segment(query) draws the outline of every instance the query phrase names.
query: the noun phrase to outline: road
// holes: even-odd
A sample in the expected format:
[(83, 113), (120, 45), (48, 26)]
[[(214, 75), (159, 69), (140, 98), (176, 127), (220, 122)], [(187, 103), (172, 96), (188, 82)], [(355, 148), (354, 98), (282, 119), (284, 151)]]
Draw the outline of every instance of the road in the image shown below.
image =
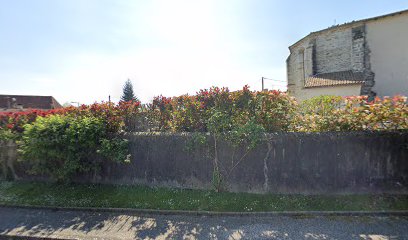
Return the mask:
[(142, 215), (134, 213), (127, 213), (48, 210), (13, 208), (6, 208), (0, 207), (0, 235), (45, 237), (69, 239), (297, 239), (408, 239), (408, 218), (402, 217), (291, 217), (284, 216), (264, 217), (238, 217), (204, 216), (160, 215)]

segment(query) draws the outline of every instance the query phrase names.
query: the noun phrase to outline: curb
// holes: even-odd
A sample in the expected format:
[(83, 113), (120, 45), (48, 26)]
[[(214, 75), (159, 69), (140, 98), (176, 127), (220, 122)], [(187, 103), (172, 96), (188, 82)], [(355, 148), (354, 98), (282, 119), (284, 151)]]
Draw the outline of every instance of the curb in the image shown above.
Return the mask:
[(63, 211), (76, 211), (99, 212), (125, 213), (129, 213), (147, 215), (171, 215), (194, 216), (198, 216), (219, 217), (223, 216), (228, 217), (263, 217), (286, 216), (290, 217), (303, 216), (408, 216), (408, 210), (386, 211), (284, 211), (262, 212), (225, 212), (203, 211), (172, 210), (139, 209), (127, 208), (106, 208), (84, 207), (59, 207), (19, 205), (8, 205), (0, 204), (0, 208), (10, 208), (31, 209), (40, 210)]

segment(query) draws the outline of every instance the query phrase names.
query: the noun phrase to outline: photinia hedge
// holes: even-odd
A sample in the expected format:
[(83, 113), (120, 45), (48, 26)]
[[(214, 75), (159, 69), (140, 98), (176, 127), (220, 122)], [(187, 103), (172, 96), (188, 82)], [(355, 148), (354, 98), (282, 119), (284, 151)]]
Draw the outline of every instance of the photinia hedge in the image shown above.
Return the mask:
[(149, 105), (150, 117), (158, 123), (156, 131), (187, 132), (209, 132), (209, 123), (215, 118), (214, 114), (218, 115), (222, 114), (224, 119), (228, 120), (228, 122), (224, 122), (223, 131), (230, 131), (237, 125), (245, 123), (252, 120), (259, 124), (265, 129), (270, 132), (275, 131), (288, 131), (296, 107), (296, 103), (295, 99), (282, 92), (276, 91), (264, 91), (262, 92), (250, 91), (248, 86), (244, 86), (242, 90), (230, 92), (228, 88), (221, 88), (215, 87), (201, 90), (194, 95), (186, 95), (170, 98), (160, 96), (153, 99), (153, 103)]
[(103, 160), (108, 160), (118, 162), (127, 162), (129, 158), (127, 142), (120, 134), (129, 118), (138, 114), (140, 109), (140, 102), (121, 102), (117, 104), (103, 102), (77, 107), (64, 108), (48, 111), (34, 110), (0, 113), (0, 144), (6, 140), (12, 140), (17, 141), (21, 160), (26, 160), (31, 167), (30, 171), (34, 174), (46, 174), (59, 181), (71, 181), (73, 176), (78, 173), (93, 173), (95, 178)]
[[(35, 109), (17, 112), (0, 112), (0, 144), (10, 140), (16, 141), (22, 158), (31, 166), (31, 172), (35, 174), (45, 174), (61, 181), (71, 181), (78, 173), (97, 174), (102, 162), (106, 160), (123, 163), (129, 161), (127, 142), (121, 133), (137, 131), (194, 132), (199, 135), (212, 137), (214, 162), (213, 183), (218, 192), (223, 189), (223, 183), (234, 169), (260, 141), (263, 141), (266, 132), (313, 132), (336, 131), (371, 131), (408, 129), (408, 113), (407, 98), (402, 96), (376, 98), (371, 101), (365, 96), (342, 97), (330, 96), (320, 96), (298, 103), (295, 99), (280, 91), (251, 91), (248, 85), (241, 90), (232, 92), (227, 88), (214, 87), (201, 90), (194, 95), (183, 95), (175, 97), (156, 96), (151, 103), (142, 105), (135, 101), (114, 103), (104, 102), (45, 111)], [(220, 138), (229, 141), (232, 147), (243, 155), (233, 155), (231, 167), (219, 166), (217, 144)]]
[(100, 118), (107, 126), (107, 131), (111, 133), (115, 133), (123, 129), (125, 122), (125, 118), (138, 114), (140, 107), (140, 102), (121, 102), (117, 104), (106, 102), (96, 103), (89, 105), (82, 105), (79, 107), (71, 107), (49, 110), (45, 110), (31, 109), (23, 111), (11, 112), (0, 112), (0, 131), (8, 130), (17, 135), (21, 134), (24, 130), (24, 125), (33, 123), (39, 117), (46, 117), (52, 115), (67, 115), (75, 117), (82, 117), (84, 116)]
[[(17, 141), (22, 158), (31, 164), (33, 173), (49, 174), (57, 180), (68, 181), (77, 173), (92, 173), (96, 176), (102, 160), (109, 160), (123, 163), (129, 159), (126, 140), (121, 137), (123, 132), (140, 131), (153, 131), (210, 133), (215, 144), (221, 137), (227, 139), (237, 148), (246, 150), (244, 155), (237, 160), (236, 164), (245, 159), (246, 153), (255, 147), (265, 132), (312, 132), (335, 131), (371, 131), (408, 129), (408, 113), (407, 98), (402, 96), (376, 98), (371, 101), (365, 96), (344, 97), (326, 96), (317, 97), (298, 103), (295, 99), (280, 91), (252, 91), (245, 85), (241, 91), (231, 91), (227, 88), (214, 87), (201, 90), (194, 95), (183, 95), (175, 97), (156, 96), (151, 103), (142, 105), (138, 102), (120, 102), (116, 104), (109, 102), (104, 102), (45, 111), (35, 109), (17, 112), (0, 112), (0, 143), (9, 140)], [(222, 188), (222, 182), (236, 166), (225, 172), (216, 165), (214, 179), (218, 190)], [(215, 145), (214, 156), (216, 156), (217, 150)], [(216, 157), (214, 163), (219, 162)]]
[(178, 132), (208, 132), (210, 124), (213, 124), (216, 118), (223, 119), (222, 125), (218, 126), (224, 131), (231, 131), (235, 125), (241, 125), (250, 121), (261, 126), (267, 132), (291, 131), (300, 132), (342, 131), (379, 130), (389, 130), (408, 129), (407, 98), (402, 96), (376, 98), (371, 102), (364, 96), (349, 97), (321, 96), (299, 103), (293, 98), (282, 92), (276, 91), (251, 91), (247, 85), (240, 91), (231, 91), (227, 88), (214, 87), (201, 90), (194, 95), (183, 95), (175, 97), (156, 96), (151, 103), (142, 105), (138, 102), (121, 102), (117, 104), (105, 102), (46, 111), (38, 110), (32, 110), (17, 112), (0, 112), (0, 139), (13, 138), (20, 138), (24, 130), (24, 125), (33, 123), (39, 117), (46, 117), (50, 115), (67, 115), (75, 117), (97, 117), (107, 126), (106, 131), (113, 134), (123, 131), (155, 131)]
[(54, 179), (58, 181), (70, 181), (75, 174), (93, 172), (95, 177), (100, 168), (102, 159), (111, 160), (124, 163), (127, 159), (127, 141), (116, 137), (109, 136), (109, 131), (107, 126), (102, 118), (91, 116), (75, 116), (69, 115), (51, 115), (44, 117), (39, 116), (32, 124), (25, 124), (19, 148), (23, 160), (27, 161), (31, 167), (30, 172), (34, 174), (44, 174), (49, 175)]
[(297, 110), (298, 114), (293, 119), (291, 126), (292, 131), (312, 132), (333, 131), (362, 131), (399, 130), (408, 129), (408, 113), (407, 98), (403, 96), (385, 97), (382, 99), (378, 97), (371, 101), (365, 96), (355, 96), (342, 98), (335, 96), (321, 96), (304, 101)]

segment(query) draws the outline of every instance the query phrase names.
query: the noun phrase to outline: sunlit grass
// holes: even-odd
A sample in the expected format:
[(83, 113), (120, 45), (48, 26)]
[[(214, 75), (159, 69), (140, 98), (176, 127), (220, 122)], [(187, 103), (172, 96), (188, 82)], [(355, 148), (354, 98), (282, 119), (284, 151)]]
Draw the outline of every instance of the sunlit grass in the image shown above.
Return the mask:
[(121, 186), (107, 185), (73, 184), (69, 185), (46, 183), (6, 182), (0, 182), (0, 204), (9, 205), (25, 205), (65, 207), (103, 207), (149, 209), (172, 210), (191, 210), (214, 211), (242, 212), (277, 211), (351, 211), (408, 210), (408, 195), (326, 195), (293, 195), (271, 194), (227, 193), (219, 193), (212, 191), (159, 188), (152, 188), (141, 186)]

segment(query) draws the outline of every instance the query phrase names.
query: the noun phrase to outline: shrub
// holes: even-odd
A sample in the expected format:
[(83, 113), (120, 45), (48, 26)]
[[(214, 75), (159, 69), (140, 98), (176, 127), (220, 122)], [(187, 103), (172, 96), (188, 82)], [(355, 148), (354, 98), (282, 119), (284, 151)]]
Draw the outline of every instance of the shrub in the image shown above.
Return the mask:
[(121, 130), (126, 130), (126, 123), (130, 122), (134, 118), (140, 113), (140, 102), (120, 102), (117, 104), (110, 103), (108, 102), (96, 103), (89, 105), (82, 105), (79, 107), (71, 107), (49, 110), (43, 110), (33, 109), (17, 112), (0, 112), (0, 128), (6, 128), (11, 130), (15, 134), (20, 135), (24, 130), (24, 125), (34, 122), (39, 117), (45, 117), (51, 115), (69, 115), (73, 117), (80, 117), (84, 116), (101, 118), (106, 122), (108, 131), (112, 133), (115, 133)]
[(44, 174), (51, 175), (55, 180), (64, 181), (70, 181), (75, 174), (92, 172), (96, 173), (103, 158), (121, 162), (125, 161), (124, 157), (127, 153), (127, 145), (123, 143), (124, 140), (117, 138), (113, 138), (109, 135), (111, 132), (104, 119), (91, 116), (51, 115), (46, 117), (37, 117), (37, 120), (31, 124), (25, 125), (20, 148), (24, 160), (29, 161), (32, 167), (31, 172), (35, 174)]
[(82, 105), (77, 108), (70, 108), (66, 111), (66, 115), (81, 117), (83, 116), (90, 117), (96, 117), (102, 119), (106, 122), (107, 127), (107, 131), (111, 133), (115, 133), (121, 130), (125, 130), (125, 125), (126, 119), (130, 119), (137, 115), (139, 111), (140, 107), (140, 102), (128, 101), (130, 102), (120, 102), (116, 104), (110, 102), (106, 102), (96, 103), (89, 105)]
[(382, 99), (377, 97), (372, 101), (368, 101), (367, 96), (357, 96), (342, 98), (330, 96), (322, 96), (305, 101), (297, 112), (299, 113), (294, 119), (291, 126), (293, 131), (315, 132), (328, 131), (360, 131), (367, 130), (371, 131), (408, 129), (408, 107), (406, 103), (406, 97), (396, 96), (392, 98), (386, 97)]
[(354, 97), (349, 97), (344, 99), (346, 105), (342, 108), (333, 112), (337, 117), (336, 125), (338, 125), (338, 130), (344, 131), (367, 130), (393, 130), (408, 129), (408, 113), (407, 98), (402, 96), (386, 97), (382, 99), (377, 97), (372, 101), (368, 101), (366, 96), (358, 96)]
[(337, 96), (323, 95), (306, 100), (301, 103), (296, 110), (297, 113), (292, 120), (291, 130), (296, 131), (309, 132), (336, 131), (338, 127), (335, 123), (337, 120), (338, 114), (336, 111), (344, 105), (342, 97)]
[(261, 124), (267, 132), (288, 131), (293, 118), (295, 114), (296, 104), (297, 106), (295, 99), (289, 96), (285, 93), (278, 91), (265, 91), (255, 93), (255, 106), (254, 113), (257, 123)]
[[(251, 117), (246, 121), (235, 121), (231, 116), (227, 109), (219, 108), (218, 109), (215, 104), (213, 107), (207, 123), (208, 130), (212, 139), (212, 144), (207, 145), (212, 148), (213, 164), (213, 177), (212, 182), (216, 191), (219, 192), (226, 188), (225, 181), (239, 164), (245, 160), (248, 153), (264, 140), (265, 129), (260, 124), (256, 123), (255, 118)], [(221, 167), (218, 154), (219, 150), (218, 143), (220, 140), (224, 140), (230, 144), (233, 149), (233, 153), (231, 157), (231, 165), (227, 164)], [(244, 150), (242, 155), (236, 155), (235, 152), (239, 149)]]
[(121, 131), (148, 131), (195, 132), (209, 132), (212, 124), (223, 119), (222, 124), (218, 126), (219, 130), (229, 132), (235, 127), (251, 121), (263, 127), (266, 132), (293, 131), (309, 132), (330, 131), (381, 130), (408, 129), (408, 123), (406, 97), (396, 96), (392, 98), (377, 98), (370, 102), (363, 96), (343, 98), (334, 96), (324, 96), (316, 97), (298, 104), (295, 99), (280, 91), (250, 91), (249, 86), (244, 86), (242, 90), (232, 92), (225, 88), (213, 87), (201, 90), (194, 95), (183, 95), (171, 98), (160, 95), (154, 98), (151, 103), (141, 106), (139, 102), (121, 102), (117, 104), (106, 102), (92, 104), (47, 111), (34, 110), (12, 113), (0, 113), (0, 135), (13, 135), (14, 139), (19, 139), (24, 130), (23, 126), (35, 121), (38, 116), (45, 117), (51, 115), (68, 115), (74, 117), (94, 117), (102, 119), (106, 126), (106, 130), (111, 134), (115, 134)]
[(284, 93), (277, 91), (272, 91), (256, 92), (250, 91), (248, 85), (239, 91), (231, 92), (226, 88), (213, 87), (209, 89), (205, 89), (201, 90), (194, 95), (186, 95), (170, 98), (166, 98), (162, 96), (155, 97), (152, 103), (148, 106), (151, 118), (156, 122), (158, 131), (189, 132), (208, 132), (211, 122), (221, 114), (226, 121), (222, 127), (224, 131), (231, 131), (234, 125), (239, 125), (247, 122), (251, 119), (262, 126), (266, 131), (288, 131), (296, 104), (295, 100)]
[(181, 96), (172, 98), (172, 109), (170, 115), (171, 116), (169, 124), (171, 130), (177, 132), (197, 132), (206, 131), (205, 118), (204, 114), (206, 109), (202, 106), (200, 101), (197, 100), (196, 96), (183, 95)]
[(323, 95), (321, 96), (313, 97), (313, 98), (303, 101), (299, 106), (299, 113), (304, 114), (315, 114), (323, 116), (329, 115), (335, 110), (340, 108), (342, 104), (343, 98), (339, 96), (327, 95)]
[(57, 114), (61, 114), (65, 113), (68, 109), (61, 109), (49, 110), (45, 111), (43, 110), (31, 109), (31, 110), (16, 112), (1, 112), (0, 115), (0, 128), (6, 128), (13, 132), (14, 133), (19, 134), (23, 132), (24, 131), (24, 127), (23, 127), (25, 124), (34, 122), (36, 120), (37, 116), (42, 116), (44, 117), (50, 115)]
[(147, 113), (146, 116), (148, 119), (148, 125), (152, 126), (152, 130), (161, 131), (166, 131), (170, 129), (170, 126), (169, 126), (171, 119), (172, 104), (171, 103), (172, 99), (161, 95), (159, 96), (154, 97), (152, 103), (146, 104), (145, 111)]
[(13, 140), (15, 139), (15, 135), (10, 129), (6, 128), (4, 128), (0, 127), (0, 146), (3, 140), (4, 141)]

